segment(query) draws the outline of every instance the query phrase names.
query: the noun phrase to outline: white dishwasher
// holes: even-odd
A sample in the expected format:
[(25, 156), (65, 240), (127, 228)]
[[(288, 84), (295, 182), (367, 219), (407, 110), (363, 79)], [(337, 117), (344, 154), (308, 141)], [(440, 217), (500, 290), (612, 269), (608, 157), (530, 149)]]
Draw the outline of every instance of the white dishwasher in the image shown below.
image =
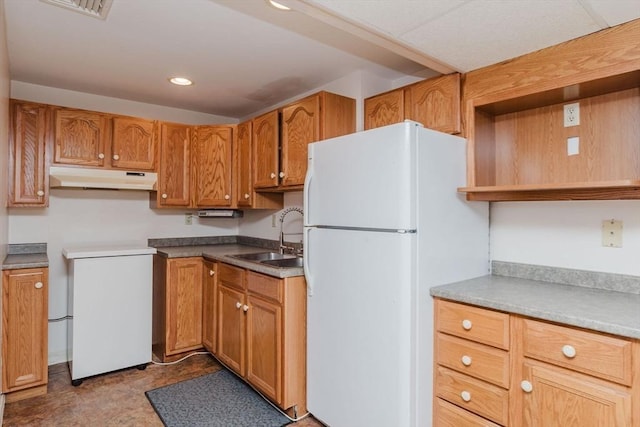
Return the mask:
[(152, 287), (153, 259), (156, 249), (140, 245), (124, 244), (120, 245), (109, 244), (103, 245), (69, 247), (63, 249), (63, 256), (67, 259), (68, 271), (68, 312), (71, 317), (68, 323), (68, 357), (73, 386), (81, 385), (82, 379), (95, 375), (135, 366), (143, 370), (152, 357)]

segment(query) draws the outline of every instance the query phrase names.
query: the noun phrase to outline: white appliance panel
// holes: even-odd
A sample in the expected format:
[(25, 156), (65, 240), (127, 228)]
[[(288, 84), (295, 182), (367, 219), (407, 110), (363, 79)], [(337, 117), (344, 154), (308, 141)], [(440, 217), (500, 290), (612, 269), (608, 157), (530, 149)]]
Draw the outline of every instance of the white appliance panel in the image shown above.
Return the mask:
[(388, 229), (414, 229), (416, 225), (415, 220), (415, 186), (416, 182), (415, 157), (415, 135), (418, 127), (414, 121), (330, 139), (310, 144), (308, 150), (309, 164), (304, 188), (305, 198), (305, 226), (320, 225)]
[[(410, 424), (415, 405), (411, 391), (414, 383), (412, 369), (415, 363), (413, 339), (416, 310), (410, 306), (415, 303), (415, 234), (403, 234), (382, 232), (305, 228), (305, 255), (310, 261), (306, 267), (308, 285), (310, 289), (308, 300), (308, 357), (307, 374), (309, 411), (330, 426), (371, 427), (405, 426)], [(385, 408), (375, 412), (371, 408)]]
[(145, 255), (80, 258), (70, 259), (69, 303), (73, 317), (69, 325), (70, 363), (72, 380), (79, 379), (128, 367), (145, 364), (151, 361), (152, 351), (152, 254)]

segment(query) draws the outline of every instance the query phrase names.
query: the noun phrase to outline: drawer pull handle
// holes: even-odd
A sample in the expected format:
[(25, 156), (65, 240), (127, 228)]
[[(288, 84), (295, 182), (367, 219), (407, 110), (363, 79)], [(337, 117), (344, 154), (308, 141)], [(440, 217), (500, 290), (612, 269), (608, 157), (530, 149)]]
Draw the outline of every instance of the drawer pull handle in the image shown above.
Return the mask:
[(472, 362), (472, 358), (470, 356), (464, 355), (463, 355), (461, 359), (462, 364), (465, 366), (470, 366)]
[(521, 389), (525, 392), (528, 393), (532, 392), (533, 388), (531, 383), (529, 381), (525, 380), (523, 380), (520, 385), (521, 385)]
[(471, 393), (467, 391), (462, 391), (461, 393), (461, 397), (464, 402), (470, 402), (471, 400)]
[(43, 287), (43, 283), (41, 282), (36, 282), (35, 285), (34, 285), (36, 289), (41, 289)]
[(562, 348), (562, 352), (564, 356), (570, 359), (574, 358), (576, 355), (576, 351), (574, 347), (570, 345), (564, 345)]
[(243, 306), (242, 305), (241, 302), (237, 302), (236, 304), (236, 308), (239, 309)]
[(472, 328), (472, 324), (471, 320), (465, 319), (462, 321), (462, 325), (463, 329), (467, 330), (467, 331), (471, 329)]

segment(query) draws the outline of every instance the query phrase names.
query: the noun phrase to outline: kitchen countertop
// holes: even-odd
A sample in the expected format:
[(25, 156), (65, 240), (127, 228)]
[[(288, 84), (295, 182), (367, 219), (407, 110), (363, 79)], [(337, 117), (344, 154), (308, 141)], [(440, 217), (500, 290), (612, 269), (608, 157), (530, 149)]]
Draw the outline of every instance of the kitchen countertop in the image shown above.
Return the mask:
[(300, 276), (304, 275), (303, 268), (280, 268), (254, 262), (239, 259), (231, 257), (231, 255), (271, 251), (273, 250), (264, 248), (239, 244), (217, 244), (215, 245), (199, 245), (179, 246), (157, 247), (157, 254), (164, 257), (169, 258), (196, 257), (201, 256), (206, 259), (223, 262), (228, 264), (258, 272), (271, 276), (281, 278)]
[[(628, 293), (595, 286), (589, 287), (572, 284), (551, 282), (526, 278), (495, 275), (489, 275), (477, 278), (431, 288), (430, 292), (431, 296), (459, 302), (584, 328), (631, 338), (640, 339), (640, 295), (633, 287)], [(635, 276), (611, 275), (614, 280), (618, 277), (627, 281)]]
[(48, 257), (46, 251), (47, 243), (32, 243), (28, 244), (9, 244), (7, 254), (2, 264), (2, 270), (16, 269), (39, 268), (48, 267), (49, 265)]

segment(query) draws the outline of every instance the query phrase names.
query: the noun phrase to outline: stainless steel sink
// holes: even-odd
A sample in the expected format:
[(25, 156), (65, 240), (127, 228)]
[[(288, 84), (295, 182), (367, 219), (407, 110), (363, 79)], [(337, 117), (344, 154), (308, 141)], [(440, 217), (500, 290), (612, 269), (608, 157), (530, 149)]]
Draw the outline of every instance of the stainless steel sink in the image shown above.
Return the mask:
[(298, 268), (303, 266), (303, 258), (290, 254), (281, 254), (278, 252), (261, 252), (257, 253), (252, 253), (231, 255), (231, 257), (247, 261), (279, 268)]
[(295, 255), (287, 254), (281, 254), (278, 252), (260, 252), (258, 253), (250, 253), (244, 254), (232, 255), (232, 257), (248, 261), (253, 261), (258, 262), (289, 259), (295, 258)]
[(289, 258), (270, 260), (261, 261), (262, 264), (264, 264), (280, 268), (296, 268), (303, 267), (303, 258), (299, 257), (292, 257), (294, 258)]

